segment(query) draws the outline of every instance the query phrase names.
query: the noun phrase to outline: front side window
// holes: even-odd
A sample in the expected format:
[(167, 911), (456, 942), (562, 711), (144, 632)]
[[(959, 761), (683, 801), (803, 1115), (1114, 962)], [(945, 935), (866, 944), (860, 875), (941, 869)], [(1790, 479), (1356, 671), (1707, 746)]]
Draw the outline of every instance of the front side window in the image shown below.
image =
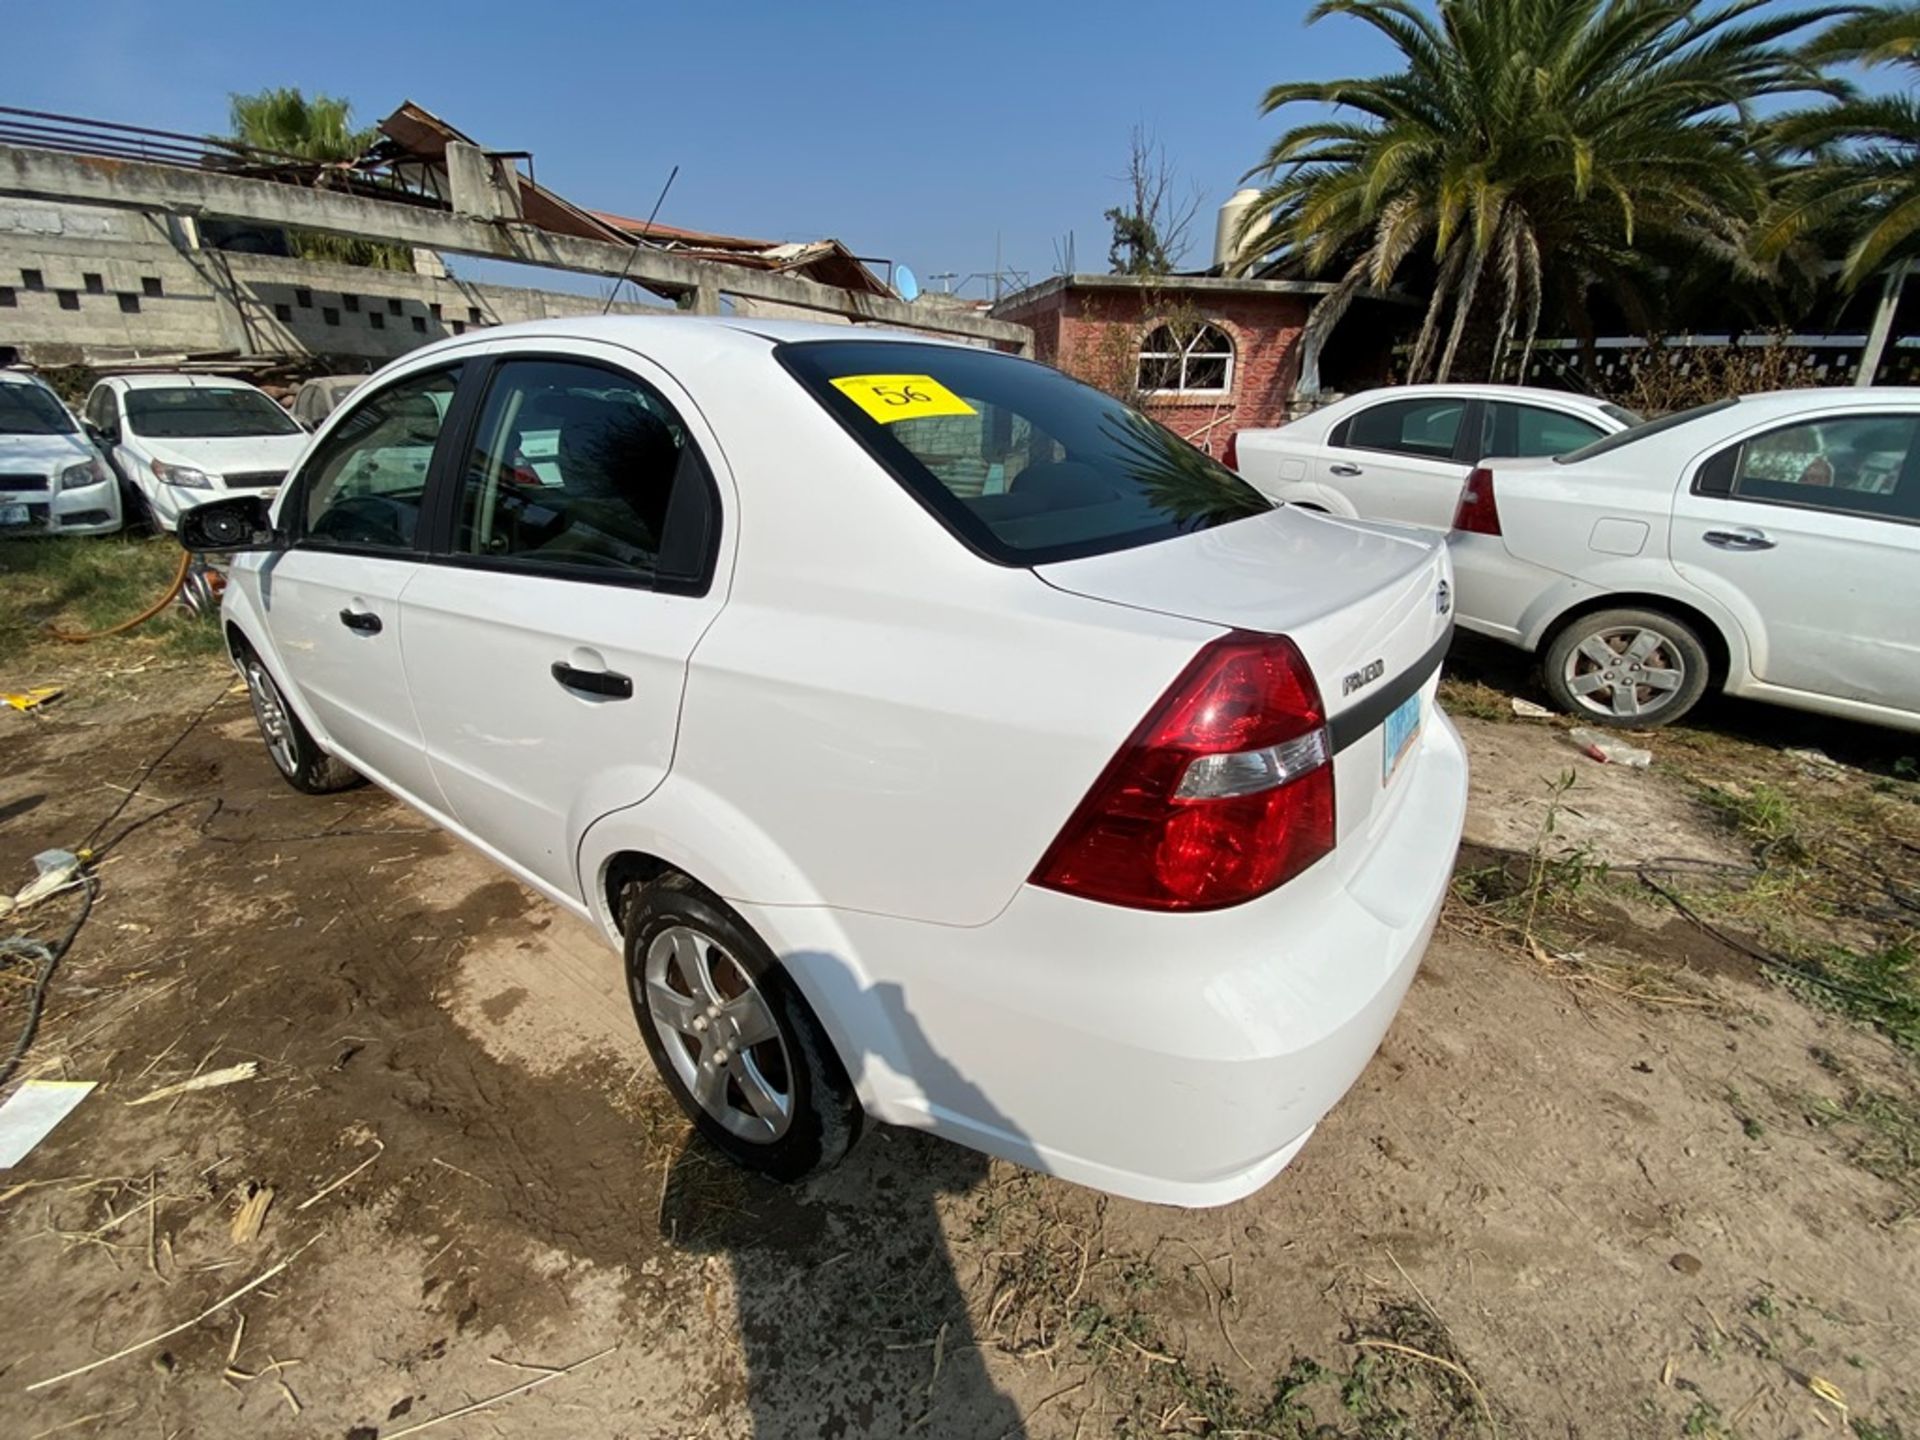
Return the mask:
[(1587, 445), (1608, 433), (1593, 423), (1553, 409), (1498, 400), (1486, 405), (1480, 458), (1527, 458), (1560, 455)]
[(643, 577), (653, 575), (659, 563), (676, 485), (706, 486), (705, 466), (677, 411), (651, 387), (632, 376), (592, 365), (561, 360), (533, 359), (503, 362), (492, 378), (463, 478), (455, 550), (462, 555), (515, 561), (517, 565)]
[(1273, 507), (1251, 486), (1175, 434), (1110, 397), (1046, 366), (986, 350), (907, 342), (838, 340), (784, 344), (775, 353), (788, 370), (902, 484), (964, 543), (997, 563), (1026, 566), (1119, 550), (1265, 513)]
[(1226, 394), (1231, 388), (1233, 349), (1230, 339), (1220, 328), (1206, 324), (1188, 328), (1164, 323), (1152, 329), (1143, 342), (1139, 358), (1137, 381), (1139, 390), (1150, 393)]
[(434, 452), (458, 380), (459, 366), (405, 378), (361, 402), (312, 450), (299, 478), (301, 541), (317, 546), (404, 552), (416, 550), (422, 501)]
[[(1819, 420), (1788, 426), (1751, 439), (1737, 447), (1731, 469), (1731, 495), (1738, 499), (1907, 520), (1920, 520), (1920, 416), (1860, 415)], [(1708, 468), (1723, 476), (1727, 467), (1710, 463)]]
[(1444, 460), (1452, 460), (1467, 402), (1460, 399), (1427, 398), (1390, 401), (1364, 409), (1345, 423), (1343, 436), (1335, 437), (1335, 445)]
[(126, 405), (129, 430), (138, 435), (158, 439), (227, 438), (297, 434), (300, 430), (280, 406), (257, 390), (194, 386), (135, 388), (127, 393)]
[(98, 431), (109, 433), (117, 426), (117, 411), (113, 392), (105, 386), (100, 386), (93, 391), (89, 398), (86, 409), (88, 421)]
[(49, 435), (74, 433), (76, 428), (70, 415), (57, 397), (37, 384), (0, 381), (0, 435)]

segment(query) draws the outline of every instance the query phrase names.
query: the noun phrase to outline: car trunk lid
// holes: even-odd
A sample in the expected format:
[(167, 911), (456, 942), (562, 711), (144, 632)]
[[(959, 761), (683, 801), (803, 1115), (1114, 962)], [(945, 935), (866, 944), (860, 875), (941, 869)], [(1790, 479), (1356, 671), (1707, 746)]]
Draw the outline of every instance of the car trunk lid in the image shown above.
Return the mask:
[(1056, 588), (1100, 601), (1216, 624), (1228, 629), (1286, 635), (1298, 646), (1319, 684), (1337, 759), (1339, 836), (1344, 840), (1375, 823), (1398, 778), (1413, 761), (1413, 733), (1432, 713), (1432, 683), (1452, 628), (1451, 579), (1444, 538), (1390, 526), (1340, 520), (1282, 507), (1257, 517), (1136, 548), (1036, 567), (1037, 577)]

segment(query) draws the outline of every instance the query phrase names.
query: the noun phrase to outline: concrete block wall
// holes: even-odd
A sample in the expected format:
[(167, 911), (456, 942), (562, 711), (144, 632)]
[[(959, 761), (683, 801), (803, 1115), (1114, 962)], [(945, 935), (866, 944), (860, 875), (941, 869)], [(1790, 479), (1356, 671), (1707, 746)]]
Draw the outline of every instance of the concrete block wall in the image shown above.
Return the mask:
[[(199, 249), (191, 224), (149, 214), (90, 206), (0, 200), (0, 351), (9, 347), (30, 363), (103, 365), (155, 356), (203, 353), (326, 357), (352, 367), (382, 363), (430, 341), (481, 326), (558, 316), (599, 313), (601, 302), (594, 296), (466, 282), (441, 274), (394, 271)], [(658, 313), (658, 307), (621, 302), (614, 313)]]

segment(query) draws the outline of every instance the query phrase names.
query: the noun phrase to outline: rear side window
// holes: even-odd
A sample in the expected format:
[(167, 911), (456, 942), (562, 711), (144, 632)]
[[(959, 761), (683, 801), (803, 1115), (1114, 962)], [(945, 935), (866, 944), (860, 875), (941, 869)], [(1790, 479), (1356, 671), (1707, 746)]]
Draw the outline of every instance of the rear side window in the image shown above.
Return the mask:
[(1533, 405), (1496, 401), (1486, 405), (1480, 458), (1529, 458), (1563, 454), (1591, 443), (1606, 433), (1597, 425), (1559, 411)]
[(1026, 566), (1125, 549), (1266, 512), (1272, 505), (1243, 480), (1170, 431), (1113, 399), (1048, 367), (999, 353), (946, 345), (838, 340), (784, 344), (775, 352), (790, 373), (963, 542), (997, 563)]
[[(461, 555), (513, 562), (516, 568), (552, 569), (618, 578), (651, 577), (659, 567), (670, 521), (676, 515), (689, 516), (688, 495), (702, 511), (709, 483), (703, 461), (673, 406), (637, 377), (584, 363), (530, 358), (503, 362), (492, 376), (463, 479), (454, 548)], [(688, 490), (676, 512), (676, 490)]]
[(1459, 399), (1428, 398), (1390, 401), (1364, 409), (1345, 423), (1344, 433), (1333, 438), (1334, 445), (1445, 460), (1452, 460), (1467, 402)]

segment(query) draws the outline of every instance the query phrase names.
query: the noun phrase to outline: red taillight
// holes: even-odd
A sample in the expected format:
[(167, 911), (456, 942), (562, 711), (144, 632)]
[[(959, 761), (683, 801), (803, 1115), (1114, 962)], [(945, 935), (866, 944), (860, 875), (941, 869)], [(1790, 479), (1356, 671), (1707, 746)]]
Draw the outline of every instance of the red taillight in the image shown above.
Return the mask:
[(1238, 466), (1237, 443), (1237, 431), (1229, 436), (1221, 458), (1222, 464), (1227, 468), (1237, 472)]
[(1493, 472), (1485, 467), (1477, 467), (1469, 475), (1463, 487), (1454, 520), (1454, 528), (1466, 532), (1498, 536), (1502, 533), (1495, 493)]
[(1098, 779), (1031, 876), (1032, 883), (1091, 900), (1152, 910), (1205, 910), (1239, 904), (1282, 885), (1333, 849), (1335, 829), (1331, 748), (1318, 686), (1296, 646), (1286, 637), (1234, 632), (1208, 644), (1192, 661)]

